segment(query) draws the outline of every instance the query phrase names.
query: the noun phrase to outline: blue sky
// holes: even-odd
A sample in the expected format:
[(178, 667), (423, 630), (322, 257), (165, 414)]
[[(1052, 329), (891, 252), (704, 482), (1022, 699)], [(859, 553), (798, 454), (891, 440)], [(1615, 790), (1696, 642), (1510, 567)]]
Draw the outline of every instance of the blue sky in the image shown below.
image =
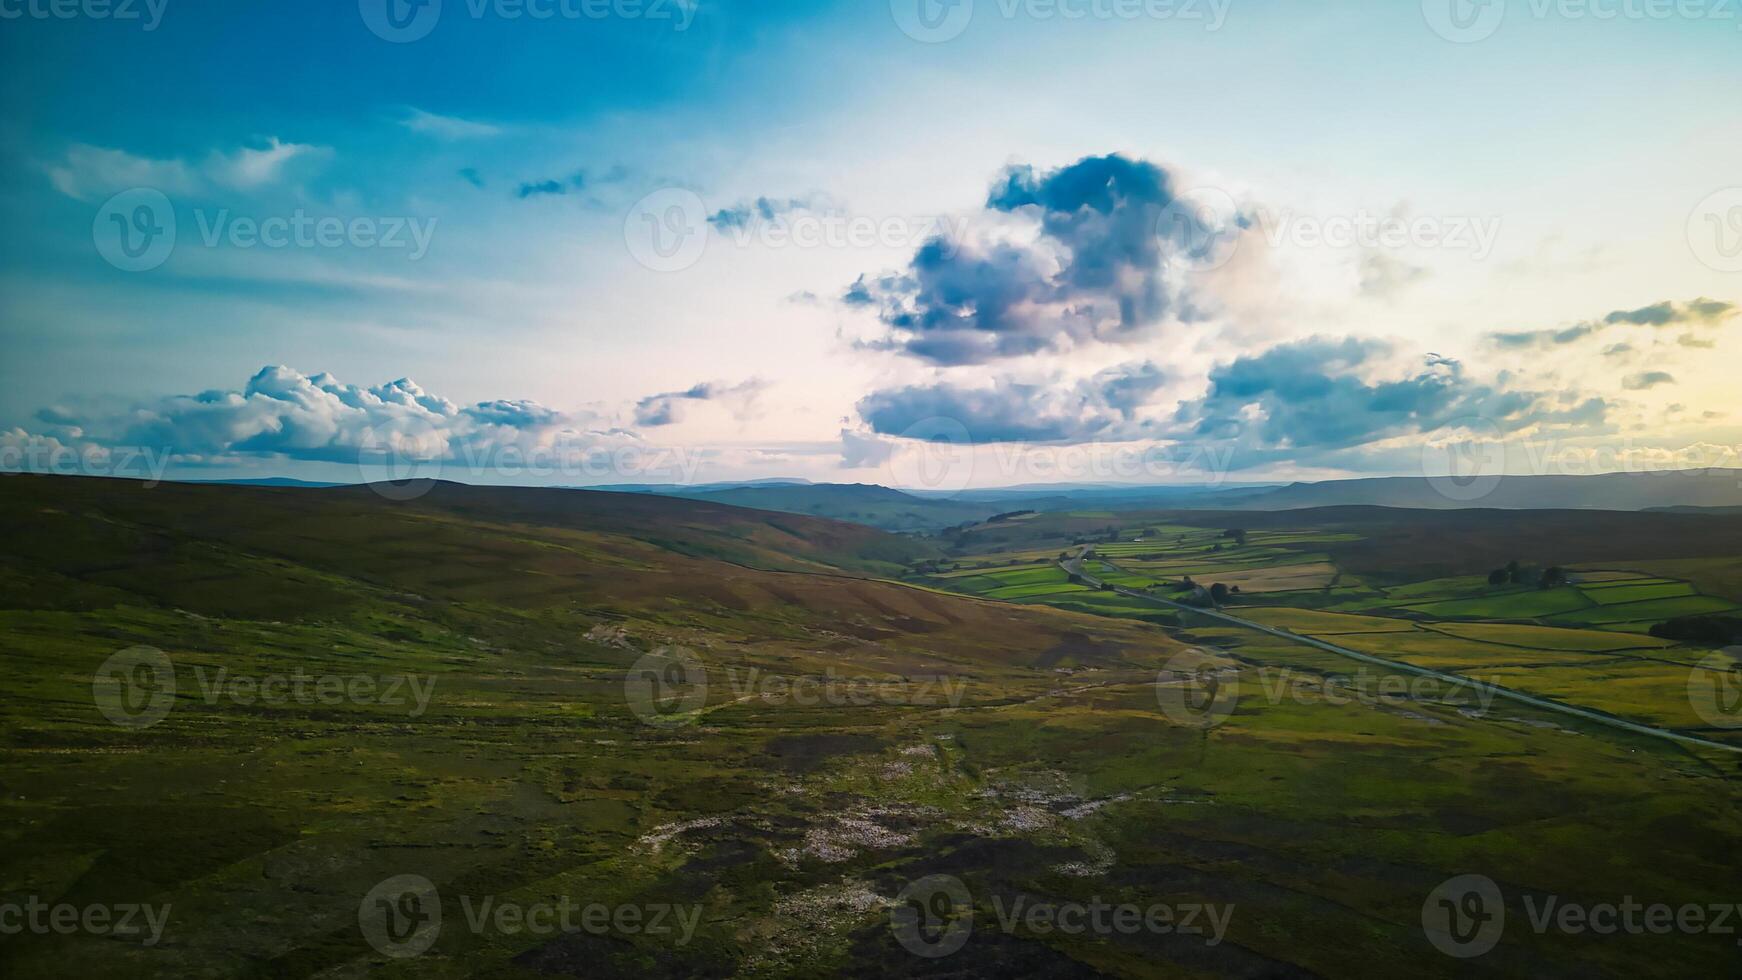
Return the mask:
[[(0, 0), (0, 211), (10, 232), (0, 244), (0, 432), (14, 468), (58, 450), (98, 473), (128, 450), (181, 476), (284, 475), (354, 480), (360, 456), (381, 448), (457, 479), (581, 483), (780, 477), (913, 484), (913, 453), (955, 440), (975, 463), (972, 481), (1258, 479), (1420, 472), (1428, 447), (1486, 439), (1514, 471), (1734, 463), (1742, 432), (1732, 378), (1742, 274), (1742, 108), (1734, 97), (1742, 18), (1726, 7), (1496, 0), (1449, 22), (1449, 5), (1100, 0), (870, 0), (858, 3), (447, 0), (415, 9), (391, 0), (416, 37), (382, 37), (386, 0), (290, 5), (135, 0), (122, 20), (97, 5)], [(137, 261), (114, 250), (143, 204), (173, 217), (175, 246)], [(647, 250), (666, 220), (700, 232), (674, 261)], [(920, 2), (944, 25), (929, 43), (909, 35)], [(1106, 460), (1211, 459), (1206, 470)], [(504, 453), (569, 462), (516, 470)]]

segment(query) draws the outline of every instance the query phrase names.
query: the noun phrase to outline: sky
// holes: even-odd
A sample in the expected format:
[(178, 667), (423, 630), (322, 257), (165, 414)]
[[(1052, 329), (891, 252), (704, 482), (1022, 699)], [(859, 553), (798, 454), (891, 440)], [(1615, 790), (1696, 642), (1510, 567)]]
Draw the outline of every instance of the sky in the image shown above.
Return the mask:
[(1742, 465), (1742, 408), (1734, 378), (1742, 331), (1742, 8), (1719, 0), (1424, 0), (1391, 4), (1241, 0), (371, 0), (259, 5), (209, 0), (0, 0), (0, 469), (196, 479), (286, 477), (337, 482), (422, 475), (489, 483), (601, 485), (793, 478), (939, 489), (1046, 482), (1228, 483), (1475, 471), (1562, 473)]

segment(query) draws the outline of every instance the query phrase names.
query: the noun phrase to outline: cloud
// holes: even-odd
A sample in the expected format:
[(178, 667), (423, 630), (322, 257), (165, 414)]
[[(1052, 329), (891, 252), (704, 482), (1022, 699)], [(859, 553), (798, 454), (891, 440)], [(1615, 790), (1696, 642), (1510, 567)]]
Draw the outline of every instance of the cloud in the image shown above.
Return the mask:
[(1676, 342), (1679, 346), (1698, 349), (1711, 349), (1716, 347), (1716, 341), (1708, 338), (1702, 338), (1691, 332), (1678, 337)]
[(1602, 351), (1603, 356), (1608, 357), (1615, 357), (1633, 353), (1636, 349), (1632, 344), (1623, 342), (1610, 345)]
[(1711, 324), (1727, 318), (1736, 312), (1736, 304), (1702, 298), (1678, 305), (1670, 301), (1665, 301), (1635, 310), (1612, 312), (1602, 319), (1605, 324), (1624, 324), (1659, 326), (1666, 326), (1684, 323), (1696, 323)]
[(1502, 388), (1470, 379), (1459, 364), (1437, 359), (1425, 369), (1385, 379), (1380, 366), (1397, 355), (1393, 344), (1371, 339), (1312, 337), (1239, 358), (1211, 370), (1207, 395), (1181, 405), (1174, 418), (1192, 438), (1236, 440), (1255, 450), (1274, 450), (1303, 460), (1328, 450), (1347, 449), (1397, 437), (1427, 433), (1467, 420), (1480, 419), (1503, 432), (1548, 425), (1593, 425), (1603, 423), (1609, 405), (1601, 398), (1574, 399), (1558, 403), (1546, 393)]
[(1053, 380), (1028, 383), (1006, 378), (996, 378), (990, 386), (967, 386), (946, 382), (877, 391), (858, 401), (857, 411), (874, 433), (900, 436), (929, 419), (946, 418), (962, 424), (972, 443), (1083, 441), (1094, 439), (1124, 441), (1155, 433), (1155, 421), (1138, 418), (1167, 380), (1164, 371), (1148, 362), (1111, 368), (1070, 386)]
[(1556, 346), (1573, 343), (1593, 334), (1600, 328), (1590, 323), (1582, 323), (1572, 327), (1556, 330), (1542, 330), (1491, 334), (1490, 339), (1498, 347), (1509, 349)]
[(840, 431), (841, 445), (841, 468), (854, 469), (882, 466), (891, 459), (896, 447), (896, 442), (857, 429), (844, 428)]
[(996, 181), (982, 209), (983, 225), (1015, 225), (1010, 236), (969, 241), (962, 236), (934, 236), (918, 248), (904, 271), (860, 276), (841, 296), (848, 306), (874, 309), (891, 334), (866, 346), (894, 350), (940, 365), (965, 365), (1096, 343), (1127, 342), (1142, 339), (1167, 318), (1187, 320), (1201, 317), (1187, 288), (1169, 281), (1170, 267), (1185, 259), (1228, 246), (1251, 222), (1235, 214), (1223, 228), (1177, 198), (1171, 175), (1155, 164), (1115, 155), (1086, 158), (1045, 174), (1026, 166), (1010, 166)]
[(563, 180), (548, 179), (542, 181), (522, 183), (516, 192), (516, 197), (522, 200), (537, 196), (564, 195), (573, 190), (580, 190), (586, 185), (585, 172), (577, 172)]
[(708, 223), (721, 230), (727, 230), (747, 227), (754, 218), (770, 223), (785, 214), (806, 210), (814, 210), (817, 206), (817, 196), (780, 199), (759, 197), (753, 202), (741, 203), (732, 207), (719, 210), (707, 218)]
[(1572, 343), (1621, 325), (1664, 327), (1684, 324), (1707, 326), (1716, 325), (1735, 315), (1738, 309), (1736, 304), (1702, 297), (1680, 304), (1668, 300), (1637, 309), (1613, 311), (1600, 318), (1559, 329), (1495, 333), (1488, 335), (1491, 344), (1504, 349), (1548, 348)]
[(1667, 372), (1661, 371), (1650, 371), (1627, 376), (1623, 381), (1623, 388), (1632, 391), (1641, 391), (1665, 384), (1673, 384), (1675, 380), (1674, 376)]
[(523, 200), (538, 196), (565, 195), (598, 184), (607, 184), (620, 182), (629, 176), (629, 171), (621, 165), (615, 165), (601, 176), (591, 177), (586, 170), (578, 170), (564, 177), (522, 182), (516, 192), (516, 198)]
[(230, 152), (214, 151), (197, 165), (174, 159), (159, 160), (136, 156), (121, 150), (76, 144), (68, 148), (64, 161), (46, 168), (50, 181), (61, 193), (82, 201), (138, 187), (150, 187), (168, 194), (193, 194), (220, 188), (249, 191), (282, 180), (292, 160), (324, 158), (332, 153), (328, 148), (284, 142), (272, 137), (262, 147), (242, 147)]
[(635, 405), (635, 418), (638, 425), (653, 427), (668, 425), (683, 421), (685, 403), (697, 401), (723, 401), (735, 415), (742, 417), (750, 412), (756, 398), (769, 386), (758, 379), (751, 379), (736, 385), (727, 385), (717, 382), (702, 382), (682, 391), (666, 392), (644, 397)]
[(254, 375), (241, 390), (216, 390), (167, 398), (119, 412), (98, 413), (51, 407), (36, 414), (44, 429), (35, 437), (101, 447), (147, 447), (188, 465), (228, 464), (252, 458), (352, 464), (367, 462), (389, 445), (410, 459), (475, 463), (512, 451), (524, 454), (562, 449), (574, 451), (635, 441), (635, 437), (597, 415), (565, 413), (527, 400), (493, 400), (462, 407), (405, 379), (369, 387), (345, 384), (326, 372), (308, 376), (286, 366), (267, 366)]
[(476, 188), (482, 189), (485, 185), (485, 181), (478, 169), (471, 167), (465, 167), (457, 171), (457, 175)]
[(1387, 252), (1372, 250), (1362, 256), (1359, 268), (1361, 293), (1378, 298), (1387, 298), (1395, 295), (1408, 286), (1424, 279), (1429, 275), (1428, 270), (1402, 260)]
[(446, 141), (487, 138), (501, 135), (501, 126), (450, 116), (440, 115), (411, 107), (399, 121), (400, 125), (411, 131)]

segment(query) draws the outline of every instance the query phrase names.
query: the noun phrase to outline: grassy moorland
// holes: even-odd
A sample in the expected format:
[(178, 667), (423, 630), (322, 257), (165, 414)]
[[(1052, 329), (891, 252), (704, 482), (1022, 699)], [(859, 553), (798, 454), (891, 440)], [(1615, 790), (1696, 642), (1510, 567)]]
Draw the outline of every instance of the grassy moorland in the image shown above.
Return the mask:
[[(168, 906), (160, 942), (76, 933), (0, 935), (0, 972), (101, 976), (1137, 976), (1718, 974), (1735, 964), (1733, 936), (1540, 934), (1521, 926), (1478, 960), (1445, 958), (1423, 937), (1423, 902), (1447, 877), (1479, 871), (1500, 882), (1517, 923), (1530, 896), (1703, 903), (1733, 901), (1742, 824), (1734, 759), (1581, 725), (1522, 706), (1475, 711), (1464, 692), (1387, 693), (1382, 671), (1355, 697), (1335, 656), (1232, 627), (1170, 628), (1174, 613), (1071, 584), (1047, 560), (1106, 517), (1049, 517), (971, 557), (973, 532), (936, 543), (801, 517), (649, 497), (441, 486), (403, 503), (362, 490), (284, 490), (18, 477), (0, 480), (0, 636), (8, 694), (0, 703), (0, 900)], [(1524, 596), (1466, 581), (1484, 569), (1408, 567), (1394, 582), (1361, 560), (1362, 531), (1305, 527), (1218, 541), (1222, 527), (1135, 522), (1096, 549), (1145, 584), (1249, 571), (1241, 605), (1346, 639), (1410, 636), (1413, 656), (1445, 659), (1451, 649), (1506, 650), (1486, 671), (1564, 671), (1574, 694), (1611, 686), (1675, 724), (1653, 687), (1627, 672), (1684, 663), (1695, 651), (1606, 627), (1412, 614), (1404, 605)], [(1210, 905), (1230, 912), (1220, 938), (1153, 930), (1085, 934), (999, 921), (1014, 901)], [(467, 920), (481, 898), (532, 904), (562, 896), (583, 904), (696, 909), (694, 933), (680, 938), (623, 928), (550, 935)], [(421, 956), (389, 958), (360, 929), (360, 902), (382, 880), (412, 873), (439, 890), (444, 927)], [(958, 953), (919, 957), (890, 928), (901, 889), (934, 873), (957, 877), (972, 895), (973, 931)], [(1709, 595), (1704, 553), (1657, 552), (1649, 569), (1601, 556), (1567, 590), (1640, 589), (1640, 599), (1578, 604), (1586, 613)], [(102, 667), (117, 650), (159, 649), (172, 667), (160, 720), (146, 728), (113, 723)], [(1166, 697), (1181, 670), (1208, 671), (1238, 694), (1212, 726), (1179, 717)], [(297, 693), (274, 677), (341, 678), (343, 696)], [(640, 672), (650, 653), (686, 668), (667, 691)], [(1288, 555), (1325, 569), (1264, 577)]]

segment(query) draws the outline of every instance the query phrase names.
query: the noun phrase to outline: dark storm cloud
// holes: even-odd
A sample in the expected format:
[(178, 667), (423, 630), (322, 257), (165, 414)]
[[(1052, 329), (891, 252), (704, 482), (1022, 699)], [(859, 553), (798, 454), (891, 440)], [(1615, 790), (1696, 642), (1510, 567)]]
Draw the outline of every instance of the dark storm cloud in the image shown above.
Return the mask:
[(1008, 215), (1033, 221), (1038, 233), (1034, 241), (981, 243), (936, 235), (918, 248), (905, 271), (873, 277), (861, 276), (841, 297), (848, 305), (875, 308), (892, 335), (871, 346), (897, 350), (939, 365), (977, 364), (1085, 343), (1134, 340), (1167, 318), (1190, 319), (1200, 316), (1189, 296), (1169, 287), (1165, 275), (1168, 259), (1223, 247), (1250, 222), (1236, 215), (1227, 228), (1211, 228), (1198, 209), (1180, 201), (1168, 172), (1150, 162), (1110, 155), (1087, 158), (1045, 174), (1027, 166), (1009, 167), (995, 183), (983, 207), (989, 216)]

